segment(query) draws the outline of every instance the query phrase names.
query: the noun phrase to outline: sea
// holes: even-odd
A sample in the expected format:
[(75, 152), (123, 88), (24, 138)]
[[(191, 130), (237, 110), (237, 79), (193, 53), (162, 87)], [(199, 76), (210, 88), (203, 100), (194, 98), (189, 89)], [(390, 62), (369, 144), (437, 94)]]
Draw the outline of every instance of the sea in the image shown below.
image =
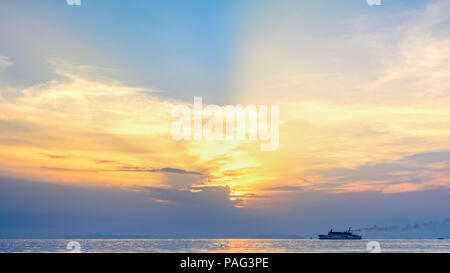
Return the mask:
[(0, 252), (29, 253), (69, 253), (73, 252), (90, 253), (359, 253), (370, 252), (393, 253), (450, 253), (450, 239), (397, 239), (329, 240), (307, 239), (0, 239)]

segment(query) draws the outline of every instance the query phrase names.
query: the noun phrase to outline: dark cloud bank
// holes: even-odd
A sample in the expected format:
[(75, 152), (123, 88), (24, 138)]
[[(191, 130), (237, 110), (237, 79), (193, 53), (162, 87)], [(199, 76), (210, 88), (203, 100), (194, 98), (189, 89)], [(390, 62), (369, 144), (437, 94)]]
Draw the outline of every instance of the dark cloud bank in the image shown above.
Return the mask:
[[(365, 226), (402, 226), (429, 221), (440, 221), (447, 218), (450, 201), (448, 192), (434, 191), (382, 195), (378, 193), (336, 194), (328, 194), (316, 192), (288, 191), (277, 197), (275, 204), (241, 209), (234, 207), (240, 200), (230, 201), (230, 192), (228, 187), (195, 187), (194, 191), (171, 188), (143, 187), (131, 187), (127, 189), (91, 188), (53, 184), (37, 181), (27, 181), (5, 178), (0, 178), (0, 237), (9, 238), (39, 237), (44, 238), (89, 237), (138, 237), (163, 238), (248, 238), (274, 237), (265, 234), (279, 234), (275, 237), (310, 237), (327, 231), (331, 228), (338, 229)], [(448, 226), (442, 225), (433, 229), (395, 229), (388, 232), (368, 233), (373, 237), (423, 237), (450, 236)], [(290, 190), (284, 188), (275, 190)]]

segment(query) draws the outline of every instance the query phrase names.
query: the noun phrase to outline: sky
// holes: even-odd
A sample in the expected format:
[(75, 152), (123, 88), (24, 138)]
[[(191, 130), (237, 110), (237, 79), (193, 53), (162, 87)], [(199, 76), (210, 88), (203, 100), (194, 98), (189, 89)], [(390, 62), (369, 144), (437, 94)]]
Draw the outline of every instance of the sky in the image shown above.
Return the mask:
[[(450, 90), (450, 1), (383, 0), (380, 6), (369, 6), (365, 0), (337, 1), (250, 0), (184, 1), (178, 0), (154, 1), (82, 0), (80, 6), (68, 6), (65, 0), (0, 1), (0, 237), (59, 237), (90, 234), (143, 236), (165, 238), (227, 238), (266, 237), (270, 235), (313, 237), (330, 229), (363, 228), (362, 235), (377, 238), (430, 238), (450, 236)], [(260, 142), (248, 140), (175, 141), (170, 133), (175, 120), (171, 112), (176, 105), (191, 105), (201, 95), (204, 104), (231, 105), (278, 105), (280, 110), (279, 147), (274, 151), (260, 151)], [(370, 229), (373, 225), (400, 228)]]

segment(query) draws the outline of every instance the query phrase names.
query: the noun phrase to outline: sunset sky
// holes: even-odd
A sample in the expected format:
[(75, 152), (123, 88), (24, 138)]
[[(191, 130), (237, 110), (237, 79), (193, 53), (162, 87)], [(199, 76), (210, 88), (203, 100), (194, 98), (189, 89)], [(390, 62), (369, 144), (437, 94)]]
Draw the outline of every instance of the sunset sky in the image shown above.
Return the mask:
[[(276, 234), (313, 236), (332, 227), (338, 229), (376, 225), (403, 225), (442, 220), (450, 217), (450, 1), (382, 0), (382, 6), (369, 6), (365, 0), (339, 1), (250, 0), (242, 1), (224, 0), (116, 1), (82, 0), (81, 6), (68, 6), (65, 0), (2, 1), (0, 5), (0, 236), (58, 236), (95, 233), (168, 237), (240, 237)], [(182, 104), (190, 106), (199, 95), (205, 104), (230, 105), (280, 105), (279, 148), (275, 151), (260, 151), (260, 141), (241, 140), (226, 141), (175, 141), (170, 134), (175, 119), (171, 114), (173, 107)], [(450, 233), (450, 226), (437, 226), (430, 230), (409, 230), (404, 233), (372, 233), (376, 237), (403, 236), (424, 237)]]

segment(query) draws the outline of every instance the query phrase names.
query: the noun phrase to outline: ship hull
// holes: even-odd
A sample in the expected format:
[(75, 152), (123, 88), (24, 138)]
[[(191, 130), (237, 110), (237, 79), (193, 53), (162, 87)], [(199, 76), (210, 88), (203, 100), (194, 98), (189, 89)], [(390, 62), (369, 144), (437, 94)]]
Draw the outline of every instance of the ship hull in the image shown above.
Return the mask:
[(317, 239), (324, 240), (360, 240), (363, 238), (320, 238), (320, 237)]
[(318, 239), (325, 240), (360, 240), (363, 238), (359, 236), (351, 237), (343, 237), (331, 236), (323, 235), (319, 235)]

